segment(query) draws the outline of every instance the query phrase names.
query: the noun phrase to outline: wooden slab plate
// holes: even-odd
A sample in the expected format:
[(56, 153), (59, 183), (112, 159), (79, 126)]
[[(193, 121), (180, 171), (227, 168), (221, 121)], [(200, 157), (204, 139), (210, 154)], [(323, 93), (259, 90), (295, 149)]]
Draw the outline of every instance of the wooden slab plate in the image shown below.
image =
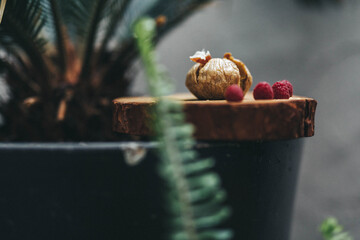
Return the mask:
[[(193, 124), (196, 128), (195, 137), (200, 140), (225, 140), (244, 141), (293, 139), (303, 137), (309, 137), (314, 135), (314, 119), (317, 102), (311, 98), (295, 96), (285, 100), (253, 100), (252, 93), (248, 93), (243, 101), (238, 103), (231, 103), (224, 100), (198, 100), (190, 94), (177, 94), (168, 97), (180, 101), (184, 106), (187, 121)], [(152, 135), (152, 131), (148, 124), (152, 117), (150, 109), (156, 102), (154, 98), (148, 97), (126, 97), (113, 100), (113, 130), (117, 132), (134, 135), (147, 136)]]

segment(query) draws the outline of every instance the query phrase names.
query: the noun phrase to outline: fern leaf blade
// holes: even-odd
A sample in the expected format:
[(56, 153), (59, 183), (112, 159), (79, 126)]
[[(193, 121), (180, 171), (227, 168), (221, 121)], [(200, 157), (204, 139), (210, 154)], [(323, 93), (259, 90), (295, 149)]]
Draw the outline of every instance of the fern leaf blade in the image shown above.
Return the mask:
[(228, 219), (231, 213), (231, 211), (229, 207), (223, 207), (216, 212), (216, 213), (209, 216), (198, 218), (195, 220), (197, 228), (201, 229), (204, 228), (211, 228), (216, 226), (223, 222), (224, 220)]
[[(204, 171), (211, 169), (215, 164), (215, 162), (213, 159), (209, 158), (208, 159), (198, 160), (199, 161), (190, 162), (184, 165), (184, 170), (186, 175), (188, 176), (201, 173)], [(183, 157), (183, 161), (185, 162), (187, 157), (183, 155), (185, 154), (183, 153), (181, 153)]]
[[(155, 105), (154, 111), (157, 117), (155, 123), (159, 144), (159, 154), (161, 161), (160, 173), (166, 181), (168, 187), (166, 196), (169, 204), (168, 207), (173, 216), (171, 218), (173, 233), (170, 239), (183, 240), (200, 240), (199, 232), (206, 228), (214, 228), (230, 216), (230, 209), (219, 205), (225, 195), (217, 195), (217, 193), (222, 191), (220, 185), (220, 180), (217, 174), (211, 172), (209, 167), (213, 164), (210, 160), (199, 160), (197, 165), (191, 164), (197, 161), (192, 157), (196, 155), (192, 153), (195, 145), (195, 141), (192, 137), (193, 127), (172, 116), (182, 113), (183, 109), (182, 105), (175, 101), (163, 97), (161, 96), (169, 94), (171, 87), (170, 81), (163, 81), (166, 76), (156, 63), (153, 49), (152, 40), (155, 35), (155, 21), (151, 19), (140, 20), (135, 26), (135, 36), (137, 36), (139, 50), (142, 56), (149, 82), (149, 87), (152, 95), (160, 98)], [(217, 235), (213, 234), (214, 239), (225, 239), (225, 235)]]
[(229, 240), (233, 238), (233, 232), (230, 230), (206, 230), (208, 231), (200, 232), (199, 235), (199, 239), (202, 240)]

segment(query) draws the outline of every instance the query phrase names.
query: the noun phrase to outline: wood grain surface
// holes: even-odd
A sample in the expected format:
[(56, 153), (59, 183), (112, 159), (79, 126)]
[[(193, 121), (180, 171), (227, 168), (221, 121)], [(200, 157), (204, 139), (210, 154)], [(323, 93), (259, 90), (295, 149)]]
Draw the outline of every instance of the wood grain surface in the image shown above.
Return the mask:
[[(193, 124), (196, 129), (195, 134), (195, 138), (201, 140), (225, 140), (244, 141), (293, 139), (303, 137), (309, 137), (314, 135), (314, 128), (315, 112), (317, 103), (315, 99), (310, 98), (295, 96), (285, 100), (254, 100), (251, 93), (248, 93), (243, 101), (238, 103), (231, 103), (224, 100), (198, 100), (190, 94), (177, 94), (168, 97), (177, 100), (184, 104), (184, 109), (187, 121)], [(151, 108), (156, 102), (155, 98), (147, 97), (127, 97), (113, 100), (113, 130), (117, 132), (134, 135), (147, 136), (152, 135), (152, 130), (149, 123), (152, 119)]]

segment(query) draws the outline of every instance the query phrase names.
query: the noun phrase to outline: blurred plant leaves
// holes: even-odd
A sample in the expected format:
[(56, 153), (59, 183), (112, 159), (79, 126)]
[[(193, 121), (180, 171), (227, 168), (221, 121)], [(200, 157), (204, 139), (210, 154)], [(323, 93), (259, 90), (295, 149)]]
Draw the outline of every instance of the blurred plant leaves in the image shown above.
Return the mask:
[(324, 240), (353, 240), (353, 239), (348, 233), (343, 231), (343, 227), (338, 223), (337, 219), (333, 217), (329, 217), (322, 223), (319, 229), (322, 234)]

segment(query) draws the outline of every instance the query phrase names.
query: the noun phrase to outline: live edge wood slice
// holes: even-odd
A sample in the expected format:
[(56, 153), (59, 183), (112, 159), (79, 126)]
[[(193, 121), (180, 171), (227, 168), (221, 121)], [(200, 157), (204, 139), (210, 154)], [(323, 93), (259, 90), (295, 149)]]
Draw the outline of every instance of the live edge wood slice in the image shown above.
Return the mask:
[[(195, 138), (199, 140), (232, 140), (236, 141), (273, 140), (292, 139), (304, 137), (309, 137), (314, 135), (314, 120), (317, 101), (311, 98), (295, 96), (285, 100), (254, 100), (251, 93), (248, 93), (242, 102), (236, 103), (231, 103), (224, 100), (198, 100), (190, 94), (177, 94), (168, 97), (180, 101), (184, 106), (187, 121), (195, 126)], [(113, 114), (113, 130), (117, 132), (134, 135), (147, 136), (152, 135), (152, 129), (149, 128), (149, 123), (152, 119), (151, 108), (156, 102), (155, 98), (147, 97), (126, 97), (113, 100), (114, 107)]]

